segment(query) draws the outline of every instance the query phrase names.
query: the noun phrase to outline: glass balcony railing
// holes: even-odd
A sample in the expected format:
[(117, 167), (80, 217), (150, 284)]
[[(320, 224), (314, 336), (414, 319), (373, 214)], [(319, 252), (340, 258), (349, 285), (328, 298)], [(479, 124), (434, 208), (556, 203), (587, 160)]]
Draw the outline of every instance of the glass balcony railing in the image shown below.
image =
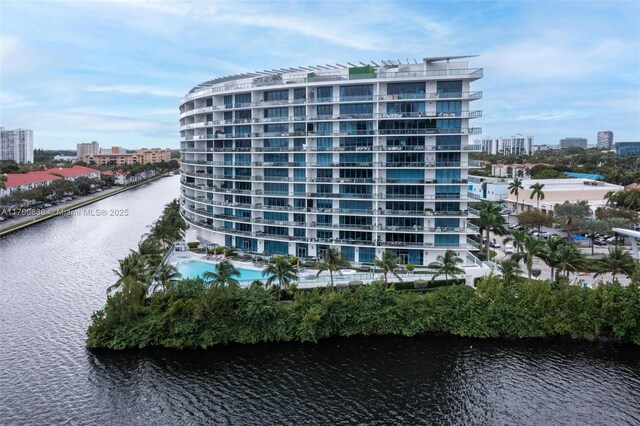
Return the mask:
[(334, 146), (326, 147), (308, 146), (305, 143), (304, 146), (292, 147), (288, 146), (284, 147), (262, 147), (258, 146), (250, 147), (190, 147), (182, 148), (181, 151), (185, 153), (208, 153), (212, 152), (227, 153), (232, 153), (236, 152), (241, 153), (282, 152), (394, 152), (398, 151), (415, 152), (463, 151), (475, 152), (481, 150), (481, 145), (477, 144), (467, 145), (426, 145), (404, 146), (384, 145), (362, 146)]
[(294, 75), (284, 78), (254, 79), (252, 82), (240, 83), (234, 81), (222, 83), (218, 85), (197, 90), (187, 95), (181, 99), (181, 103), (203, 96), (211, 94), (266, 87), (283, 86), (294, 84), (303, 84), (315, 82), (340, 81), (347, 81), (355, 79), (377, 79), (381, 80), (394, 79), (411, 79), (422, 78), (429, 79), (439, 77), (456, 77), (476, 79), (482, 78), (484, 69), (480, 68), (435, 69), (418, 71), (398, 72), (382, 72), (370, 74), (356, 75), (349, 75), (346, 68), (340, 72), (317, 72), (311, 77), (305, 74), (301, 75)]

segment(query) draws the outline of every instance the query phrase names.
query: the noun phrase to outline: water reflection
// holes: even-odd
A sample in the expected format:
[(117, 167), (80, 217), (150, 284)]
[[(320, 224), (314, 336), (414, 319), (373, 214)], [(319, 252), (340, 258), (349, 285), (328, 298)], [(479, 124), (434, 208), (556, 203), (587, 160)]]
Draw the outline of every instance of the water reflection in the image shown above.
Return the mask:
[(112, 271), (164, 207), (178, 192), (179, 182), (176, 176), (109, 198), (86, 208), (129, 208), (127, 217), (102, 217), (82, 216), (60, 217), (0, 239), (0, 424), (46, 424), (69, 423), (130, 424), (271, 423), (277, 418), (281, 423), (452, 424), (550, 424), (640, 424), (640, 354), (636, 347), (535, 341), (485, 341), (435, 337), (412, 338), (362, 338), (331, 340), (315, 345), (290, 343), (220, 348), (214, 350), (174, 352), (159, 349), (121, 352), (87, 351), (83, 345), (91, 314), (104, 303), (105, 289), (115, 281)]

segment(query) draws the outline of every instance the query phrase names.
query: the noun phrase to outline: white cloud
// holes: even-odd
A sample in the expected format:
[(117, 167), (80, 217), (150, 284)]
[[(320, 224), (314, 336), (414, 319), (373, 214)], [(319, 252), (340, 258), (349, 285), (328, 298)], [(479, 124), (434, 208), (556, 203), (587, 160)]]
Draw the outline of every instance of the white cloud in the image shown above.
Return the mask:
[(557, 30), (537, 35), (533, 35), (521, 40), (500, 45), (481, 54), (489, 75), (493, 74), (497, 77), (508, 77), (518, 81), (561, 79), (581, 79), (619, 66), (624, 55), (633, 55), (635, 47), (621, 40), (611, 38), (607, 39), (594, 40), (592, 44), (586, 45), (580, 40), (565, 32)]
[(185, 94), (179, 91), (157, 87), (138, 85), (93, 85), (85, 88), (84, 90), (88, 92), (117, 93), (123, 94), (156, 96), (161, 97), (168, 97), (181, 98)]
[(30, 107), (37, 105), (35, 101), (29, 99), (21, 95), (8, 91), (0, 90), (0, 110), (10, 109), (14, 109)]

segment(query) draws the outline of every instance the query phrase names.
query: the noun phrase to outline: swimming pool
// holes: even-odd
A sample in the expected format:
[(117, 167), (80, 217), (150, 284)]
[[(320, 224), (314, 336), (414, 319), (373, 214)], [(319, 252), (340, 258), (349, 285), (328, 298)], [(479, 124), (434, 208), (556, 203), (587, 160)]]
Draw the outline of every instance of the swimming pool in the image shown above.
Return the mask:
[[(179, 263), (176, 268), (178, 272), (182, 275), (183, 278), (193, 278), (202, 277), (205, 272), (215, 272), (215, 265), (207, 262), (193, 261)], [(249, 283), (254, 280), (262, 280), (267, 278), (262, 276), (262, 271), (258, 270), (239, 268), (237, 268), (240, 273), (240, 277), (233, 277), (242, 283)]]

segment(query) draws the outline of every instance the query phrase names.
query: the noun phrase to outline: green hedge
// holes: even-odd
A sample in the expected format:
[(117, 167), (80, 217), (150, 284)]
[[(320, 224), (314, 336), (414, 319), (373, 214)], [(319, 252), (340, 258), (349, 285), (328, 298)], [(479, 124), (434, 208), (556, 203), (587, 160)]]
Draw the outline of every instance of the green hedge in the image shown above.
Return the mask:
[(462, 285), (454, 285), (423, 293), (385, 289), (379, 283), (336, 292), (319, 289), (296, 292), (294, 301), (278, 303), (271, 292), (257, 286), (247, 289), (231, 287), (206, 287), (201, 280), (185, 280), (174, 283), (167, 290), (155, 293), (149, 298), (140, 299), (139, 291), (127, 288), (109, 298), (104, 308), (94, 314), (88, 332), (87, 347), (92, 348), (124, 349), (156, 346), (172, 348), (206, 348), (222, 344), (290, 341), (313, 342), (333, 336), (376, 335), (399, 335), (410, 336), (427, 333), (440, 333), (481, 338), (506, 336), (525, 337), (544, 337), (563, 336), (591, 340), (601, 337), (640, 344), (640, 288), (636, 285), (605, 284), (591, 290), (565, 284), (553, 285), (547, 282), (534, 280), (507, 287), (495, 276), (478, 281), (477, 289)]

